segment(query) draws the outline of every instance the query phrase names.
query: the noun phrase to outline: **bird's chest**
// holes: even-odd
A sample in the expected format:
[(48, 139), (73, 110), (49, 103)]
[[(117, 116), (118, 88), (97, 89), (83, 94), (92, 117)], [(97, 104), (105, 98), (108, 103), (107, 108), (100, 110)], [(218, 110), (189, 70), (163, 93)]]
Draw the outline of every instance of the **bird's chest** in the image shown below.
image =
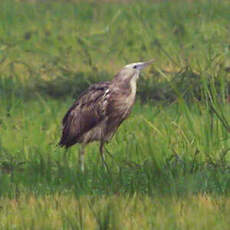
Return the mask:
[(130, 87), (126, 90), (117, 95), (117, 98), (115, 100), (115, 106), (121, 117), (125, 117), (129, 114), (132, 107), (135, 101), (136, 93), (136, 81), (131, 81), (130, 83)]
[(129, 113), (135, 101), (136, 93), (132, 92), (132, 93), (129, 94), (131, 95), (124, 96), (123, 100), (121, 102), (120, 100), (120, 104), (121, 114), (122, 112), (125, 116), (127, 112), (128, 113)]
[(125, 94), (124, 96), (124, 100), (122, 101), (125, 107), (126, 106), (132, 106), (135, 100), (136, 94), (136, 79), (134, 78), (130, 81), (129, 86), (129, 88)]

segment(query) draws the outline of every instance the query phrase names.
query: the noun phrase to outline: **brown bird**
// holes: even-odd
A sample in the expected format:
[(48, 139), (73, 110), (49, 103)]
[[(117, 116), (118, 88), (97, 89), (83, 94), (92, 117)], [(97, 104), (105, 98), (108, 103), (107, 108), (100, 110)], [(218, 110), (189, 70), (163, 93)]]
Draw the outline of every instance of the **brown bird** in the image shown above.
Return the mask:
[(87, 143), (94, 141), (100, 141), (100, 152), (103, 164), (107, 168), (105, 161), (103, 148), (105, 143), (109, 141), (123, 121), (128, 117), (135, 101), (136, 91), (136, 83), (141, 70), (153, 62), (153, 60), (149, 60), (151, 61), (134, 63), (125, 66), (114, 76), (113, 80), (94, 84), (84, 91), (69, 109), (64, 117), (62, 122), (63, 126), (62, 135), (59, 145), (67, 148), (77, 143), (81, 143), (82, 145), (79, 155), (79, 162), (81, 170), (84, 171), (84, 148)]

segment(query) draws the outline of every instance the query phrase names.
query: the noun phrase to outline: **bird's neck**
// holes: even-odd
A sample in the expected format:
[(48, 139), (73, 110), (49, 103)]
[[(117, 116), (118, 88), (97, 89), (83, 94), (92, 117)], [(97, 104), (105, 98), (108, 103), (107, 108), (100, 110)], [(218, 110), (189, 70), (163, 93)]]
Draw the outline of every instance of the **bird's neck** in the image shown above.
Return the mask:
[[(117, 89), (119, 93), (124, 95), (126, 97), (135, 97), (136, 93), (136, 88), (137, 80), (139, 76), (140, 71), (134, 71), (130, 72), (130, 70), (125, 70), (127, 69), (123, 70), (115, 76), (115, 77), (112, 82), (115, 88), (113, 89)], [(129, 76), (125, 76), (125, 74), (127, 75)]]
[(135, 96), (136, 94), (136, 89), (137, 85), (136, 87), (138, 77), (138, 73), (137, 76), (133, 77), (132, 78), (130, 81), (130, 92), (131, 90), (130, 96)]

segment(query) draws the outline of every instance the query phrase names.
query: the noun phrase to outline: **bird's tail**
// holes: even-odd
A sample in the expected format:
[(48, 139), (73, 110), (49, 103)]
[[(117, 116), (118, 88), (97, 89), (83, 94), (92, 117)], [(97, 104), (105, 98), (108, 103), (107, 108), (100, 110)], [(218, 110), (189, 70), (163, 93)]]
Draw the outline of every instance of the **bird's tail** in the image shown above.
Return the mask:
[(76, 143), (75, 138), (72, 138), (67, 135), (66, 136), (64, 131), (62, 135), (62, 136), (58, 144), (60, 147), (64, 147), (67, 148), (75, 144)]
[(62, 136), (58, 144), (60, 147), (66, 147), (67, 148), (68, 147), (68, 143), (65, 135), (62, 135)]

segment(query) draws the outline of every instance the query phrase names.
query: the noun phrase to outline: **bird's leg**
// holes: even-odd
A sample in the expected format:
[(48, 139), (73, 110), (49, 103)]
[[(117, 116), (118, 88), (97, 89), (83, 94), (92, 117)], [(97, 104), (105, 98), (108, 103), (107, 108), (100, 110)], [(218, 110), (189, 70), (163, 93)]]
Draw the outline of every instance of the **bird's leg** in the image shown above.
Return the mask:
[(68, 164), (68, 159), (69, 149), (66, 148), (64, 152), (63, 159), (64, 164), (67, 166)]
[(84, 168), (85, 170), (84, 165), (84, 152), (85, 146), (83, 145), (82, 144), (79, 152), (79, 165), (82, 172), (84, 172)]
[(104, 148), (104, 143), (103, 140), (100, 144), (100, 153), (102, 161), (102, 163), (107, 172), (109, 172), (108, 167), (105, 161)]
[(114, 160), (114, 157), (113, 156), (106, 147), (104, 147), (109, 156)]

